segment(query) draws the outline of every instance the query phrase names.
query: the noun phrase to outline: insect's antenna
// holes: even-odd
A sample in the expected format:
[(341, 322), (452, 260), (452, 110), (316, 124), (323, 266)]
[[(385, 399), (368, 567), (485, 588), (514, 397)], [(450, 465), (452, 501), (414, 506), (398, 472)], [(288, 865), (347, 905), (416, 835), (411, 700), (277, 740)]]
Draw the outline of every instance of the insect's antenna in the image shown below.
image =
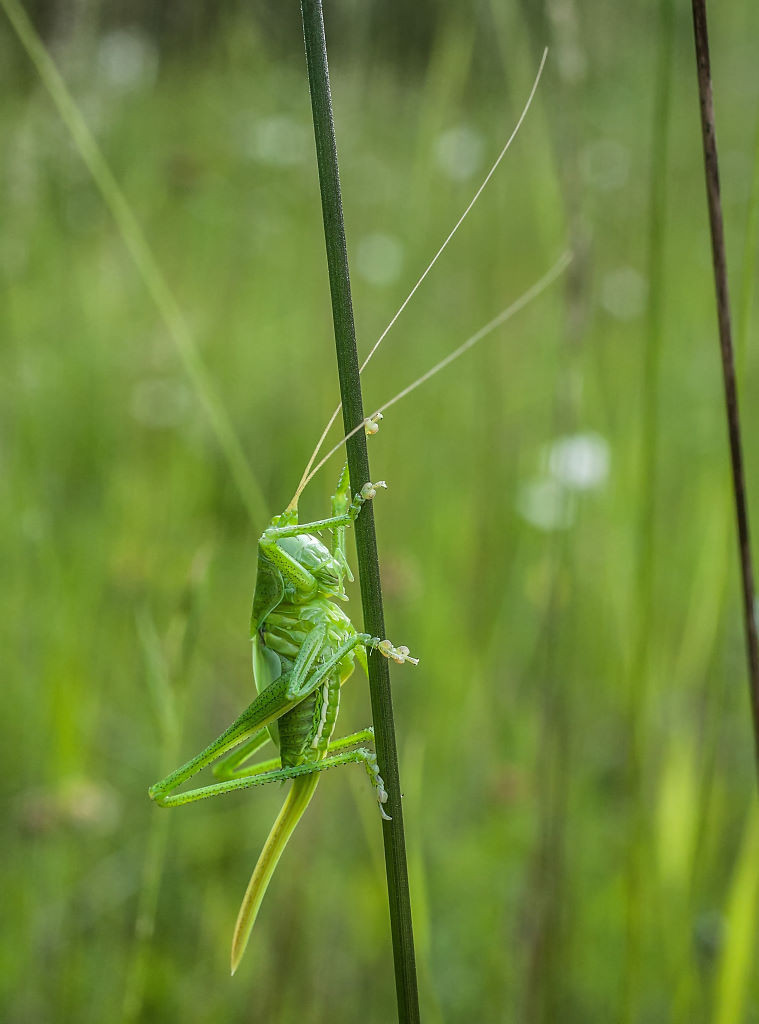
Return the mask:
[[(510, 136), (468, 205), (434, 256), (376, 342), (361, 365), (360, 372), (364, 370), (379, 347), (440, 257), (459, 228), (470, 212), (497, 169), (519, 131), (530, 107), (542, 75), (548, 52), (547, 46), (543, 52), (539, 67), (530, 93), (518, 120)], [(299, 496), (313, 475), (312, 467), (324, 442), (342, 407), (342, 402), (335, 409), (325, 427), (307, 464), (300, 482), (287, 509), (296, 509)]]
[(565, 251), (547, 273), (504, 310), (472, 335), (456, 349), (378, 408), (372, 416), (365, 419), (340, 440), (318, 463), (306, 477), (298, 493), (303, 489), (334, 454), (341, 449), (346, 441), (360, 430), (364, 429), (383, 412), (419, 387), (453, 362), (521, 310), (551, 285), (563, 272), (572, 260), (572, 252)]

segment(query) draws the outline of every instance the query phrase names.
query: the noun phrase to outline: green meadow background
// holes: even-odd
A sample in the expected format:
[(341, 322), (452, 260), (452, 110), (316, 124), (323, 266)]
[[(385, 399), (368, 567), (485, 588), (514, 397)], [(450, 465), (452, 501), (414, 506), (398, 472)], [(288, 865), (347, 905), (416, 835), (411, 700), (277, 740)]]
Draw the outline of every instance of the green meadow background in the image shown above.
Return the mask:
[[(580, 0), (446, 4), (327, 0), (326, 18), (359, 344), (366, 353), (467, 204), (518, 119), (546, 44), (552, 49), (536, 101), (504, 164), (365, 374), (366, 409), (374, 409), (519, 296), (569, 247), (575, 260), (560, 282), (479, 347), (389, 412), (370, 447), (373, 475), (390, 483), (375, 501), (389, 636), (422, 659), (393, 673), (423, 1018), (427, 1023), (502, 1022), (747, 1024), (758, 1021), (759, 827), (688, 3), (607, 5)], [(358, 768), (326, 774), (276, 873), (238, 975), (227, 972), (232, 928), (246, 882), (284, 795), (278, 786), (163, 812), (149, 804), (147, 786), (213, 738), (253, 697), (248, 627), (259, 531), (287, 503), (338, 393), (302, 39), (297, 4), (128, 4), (72, 0), (29, 9), (147, 238), (206, 371), (200, 391), (41, 80), (0, 11), (0, 565), (2, 936), (0, 940), (0, 1004), (2, 1021), (390, 1024), (395, 1002), (379, 818), (367, 779)], [(740, 0), (711, 6), (712, 57), (751, 508), (759, 508), (757, 300), (759, 6)], [(207, 414), (210, 388), (240, 441), (253, 482), (245, 502)], [(368, 687), (358, 671), (343, 695), (342, 732), (369, 724)], [(303, 517), (323, 515), (340, 465), (337, 455), (302, 497)]]

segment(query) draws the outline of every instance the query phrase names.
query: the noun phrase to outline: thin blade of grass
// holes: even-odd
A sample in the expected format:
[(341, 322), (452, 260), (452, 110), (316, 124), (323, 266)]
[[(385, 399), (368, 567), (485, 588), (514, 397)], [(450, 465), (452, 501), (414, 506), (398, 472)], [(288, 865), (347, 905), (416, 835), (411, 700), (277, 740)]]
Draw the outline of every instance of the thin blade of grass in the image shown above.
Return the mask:
[(80, 155), (115, 222), (124, 243), (170, 335), (252, 520), (260, 525), (269, 519), (268, 504), (247, 460), (243, 447), (221, 399), (217, 394), (176, 299), (164, 276), (130, 205), (67, 86), (25, 11), (17, 0), (0, 0), (0, 4), (56, 107)]
[(716, 983), (716, 992), (713, 1017), (714, 1024), (737, 1024), (746, 1019), (747, 1000), (751, 975), (756, 963), (755, 956), (757, 921), (759, 914), (759, 809), (754, 805), (748, 815), (741, 847), (736, 862), (726, 910), (726, 930), (727, 940), (721, 958), (719, 974)]

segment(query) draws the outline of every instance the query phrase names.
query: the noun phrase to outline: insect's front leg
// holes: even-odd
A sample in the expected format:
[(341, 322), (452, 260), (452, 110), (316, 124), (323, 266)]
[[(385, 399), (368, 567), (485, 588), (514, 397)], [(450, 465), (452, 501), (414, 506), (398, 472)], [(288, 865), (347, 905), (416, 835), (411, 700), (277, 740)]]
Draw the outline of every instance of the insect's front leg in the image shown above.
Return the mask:
[(387, 488), (386, 481), (366, 482), (361, 489), (355, 493), (351, 502), (345, 511), (327, 518), (307, 523), (268, 527), (262, 536), (260, 544), (269, 544), (285, 537), (292, 537), (304, 534), (311, 534), (323, 529), (334, 529), (351, 525), (358, 516), (364, 503), (374, 498), (379, 488)]

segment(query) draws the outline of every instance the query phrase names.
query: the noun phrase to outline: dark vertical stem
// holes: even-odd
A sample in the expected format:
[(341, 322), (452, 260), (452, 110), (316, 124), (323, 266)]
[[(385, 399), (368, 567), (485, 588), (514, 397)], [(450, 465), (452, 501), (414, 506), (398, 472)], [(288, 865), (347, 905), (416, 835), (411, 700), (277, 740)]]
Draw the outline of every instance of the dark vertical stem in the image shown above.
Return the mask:
[[(315, 136), (344, 425), (347, 434), (364, 420), (349, 276), (321, 0), (302, 0), (301, 6)], [(382, 822), (399, 1018), (400, 1024), (412, 1024), (419, 1021), (417, 984), (402, 809), (388, 663), (382, 656), (369, 658), (370, 693), (378, 759), (389, 797), (387, 807), (393, 820)], [(374, 636), (385, 636), (382, 596), (372, 502), (365, 504), (355, 526), (365, 631)], [(346, 441), (350, 476), (355, 489), (370, 480), (365, 433), (360, 430)]]
[(694, 32), (705, 168), (720, 342), (737, 524), (749, 677), (750, 698), (754, 733), (757, 776), (759, 781), (759, 648), (755, 612), (755, 597), (740, 425), (739, 409), (731, 328), (724, 234), (720, 192), (705, 0), (692, 0)]

